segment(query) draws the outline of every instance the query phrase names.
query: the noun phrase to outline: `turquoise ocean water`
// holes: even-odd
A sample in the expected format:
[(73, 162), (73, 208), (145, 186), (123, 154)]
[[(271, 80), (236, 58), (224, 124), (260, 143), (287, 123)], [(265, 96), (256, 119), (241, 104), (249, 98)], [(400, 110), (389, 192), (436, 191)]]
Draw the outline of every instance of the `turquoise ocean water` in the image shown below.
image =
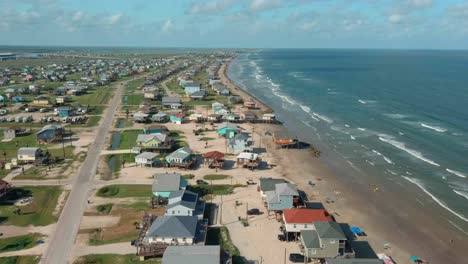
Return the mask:
[(358, 174), (364, 174), (404, 186), (413, 185), (437, 206), (441, 207), (459, 227), (468, 224), (468, 51), (327, 50), (265, 50), (241, 54), (233, 61), (228, 71), (229, 77), (237, 84), (271, 106), (285, 125), (301, 139), (316, 145), (324, 151), (327, 159), (339, 158), (343, 163), (329, 162), (335, 166), (351, 169)]

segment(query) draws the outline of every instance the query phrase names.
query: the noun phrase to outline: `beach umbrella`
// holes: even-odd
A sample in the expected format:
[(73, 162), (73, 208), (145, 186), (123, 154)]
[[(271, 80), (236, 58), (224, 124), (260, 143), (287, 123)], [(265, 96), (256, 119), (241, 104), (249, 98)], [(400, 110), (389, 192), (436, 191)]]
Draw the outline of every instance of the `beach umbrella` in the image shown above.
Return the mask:
[(417, 256), (411, 256), (410, 259), (411, 260), (415, 262), (419, 261), (419, 257)]

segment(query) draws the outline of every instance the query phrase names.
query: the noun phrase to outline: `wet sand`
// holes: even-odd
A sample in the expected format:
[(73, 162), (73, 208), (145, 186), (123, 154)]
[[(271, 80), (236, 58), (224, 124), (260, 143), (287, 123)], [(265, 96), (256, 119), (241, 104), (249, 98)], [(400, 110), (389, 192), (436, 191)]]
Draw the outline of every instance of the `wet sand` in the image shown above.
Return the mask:
[[(283, 149), (277, 149), (269, 137), (262, 136), (265, 131), (274, 131), (287, 128), (281, 126), (259, 125), (253, 142), (262, 142), (262, 147), (266, 147), (267, 154), (282, 171), (281, 175), (296, 183), (299, 189), (305, 191), (311, 201), (322, 202), (326, 209), (330, 211), (338, 222), (360, 227), (367, 235), (360, 237), (354, 243), (362, 257), (371, 257), (374, 253), (385, 253), (390, 256), (398, 263), (412, 263), (409, 259), (413, 254), (432, 263), (466, 263), (468, 240), (466, 234), (452, 226), (442, 215), (447, 213), (435, 203), (421, 202), (419, 207), (414, 206), (414, 200), (427, 201), (427, 197), (415, 186), (404, 186), (411, 191), (407, 193), (402, 193), (397, 184), (386, 184), (373, 178), (335, 169), (342, 166), (333, 166), (335, 162), (346, 162), (342, 160), (329, 160), (325, 158), (315, 158), (309, 150)], [(252, 96), (233, 84), (226, 75), (227, 63), (220, 69), (220, 77), (228, 86), (231, 90), (245, 99)], [(262, 103), (260, 111), (268, 111), (269, 107)], [(309, 179), (318, 185), (312, 187), (306, 184)], [(392, 245), (390, 249), (383, 249), (386, 242)], [(325, 203), (327, 198), (334, 199), (334, 203)]]

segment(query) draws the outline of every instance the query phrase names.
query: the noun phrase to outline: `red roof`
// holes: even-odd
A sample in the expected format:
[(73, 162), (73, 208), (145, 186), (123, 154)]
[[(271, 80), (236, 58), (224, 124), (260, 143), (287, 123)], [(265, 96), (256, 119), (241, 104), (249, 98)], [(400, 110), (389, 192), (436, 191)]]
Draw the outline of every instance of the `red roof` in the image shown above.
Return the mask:
[(318, 221), (333, 221), (332, 217), (330, 216), (326, 210), (320, 209), (305, 209), (307, 208), (300, 209), (294, 208), (292, 209), (283, 209), (283, 213), (286, 223), (294, 223), (298, 224), (305, 223), (312, 223)]
[(180, 118), (183, 118), (185, 116), (181, 113), (174, 113), (176, 114), (172, 114), (172, 116)]
[(223, 158), (224, 156), (224, 154), (218, 151), (210, 151), (212, 152), (207, 152), (207, 153), (203, 155), (203, 158), (213, 159), (215, 158), (219, 160)]

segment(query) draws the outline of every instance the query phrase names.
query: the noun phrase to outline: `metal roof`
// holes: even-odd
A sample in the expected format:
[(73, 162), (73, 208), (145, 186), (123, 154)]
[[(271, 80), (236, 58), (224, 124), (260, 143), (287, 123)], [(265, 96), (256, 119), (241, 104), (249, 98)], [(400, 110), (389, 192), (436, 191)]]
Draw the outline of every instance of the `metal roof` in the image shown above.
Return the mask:
[(153, 192), (168, 191), (176, 191), (180, 190), (181, 184), (181, 183), (186, 180), (182, 178), (180, 174), (176, 173), (158, 173), (153, 175), (154, 181), (153, 180), (152, 190)]
[(148, 232), (146, 236), (149, 237), (179, 238), (195, 238), (198, 220), (197, 216), (169, 216), (165, 215), (157, 217), (150, 227)]
[(219, 245), (214, 246), (170, 246), (165, 250), (162, 261), (163, 264), (184, 264), (188, 263), (195, 264), (220, 264), (220, 259), (221, 249)]

